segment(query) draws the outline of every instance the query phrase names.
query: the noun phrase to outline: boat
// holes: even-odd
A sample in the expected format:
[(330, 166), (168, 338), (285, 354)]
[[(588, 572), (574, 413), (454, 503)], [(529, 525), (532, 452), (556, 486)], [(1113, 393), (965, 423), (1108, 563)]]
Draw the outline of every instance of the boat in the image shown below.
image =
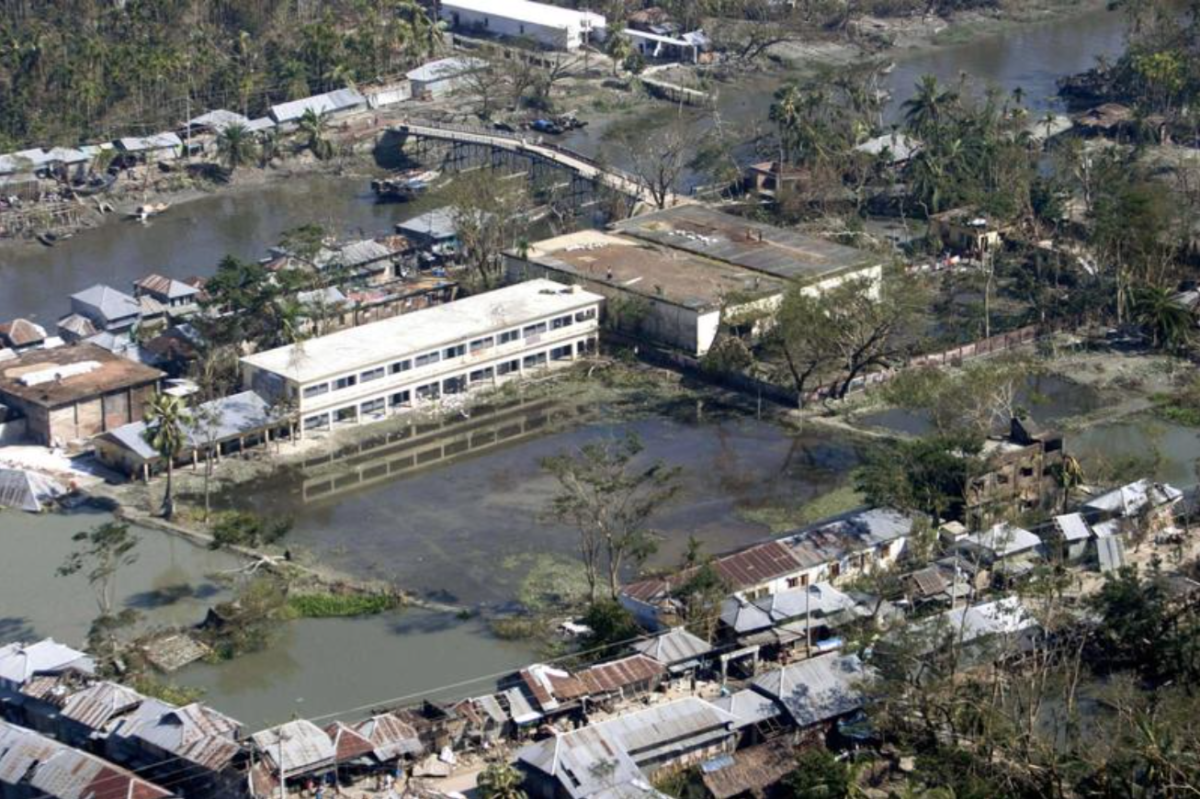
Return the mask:
[(441, 176), (440, 172), (432, 170), (425, 171), (417, 170), (412, 170), (393, 177), (373, 180), (371, 186), (378, 199), (387, 201), (392, 200), (407, 201), (423, 194), (435, 186)]
[(110, 190), (117, 180), (117, 175), (106, 175), (102, 177), (96, 177), (81, 185), (73, 186), (71, 190), (78, 196), (91, 196), (104, 193)]
[(169, 203), (163, 203), (151, 203), (138, 206), (136, 210), (130, 214), (131, 218), (141, 221), (146, 221), (150, 218), (162, 214), (171, 207)]
[(60, 242), (71, 238), (73, 234), (69, 232), (57, 233), (49, 231), (36, 234), (36, 239), (45, 246), (52, 247)]

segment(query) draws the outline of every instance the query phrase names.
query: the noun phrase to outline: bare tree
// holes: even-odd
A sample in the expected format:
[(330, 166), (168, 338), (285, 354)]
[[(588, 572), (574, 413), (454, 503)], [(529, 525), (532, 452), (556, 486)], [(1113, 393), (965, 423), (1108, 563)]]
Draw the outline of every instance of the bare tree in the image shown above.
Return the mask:
[(653, 132), (648, 137), (641, 131), (627, 133), (622, 140), (630, 156), (633, 176), (645, 194), (645, 199), (658, 209), (667, 208), (680, 188), (681, 180), (705, 138), (690, 121), (681, 116), (670, 124)]

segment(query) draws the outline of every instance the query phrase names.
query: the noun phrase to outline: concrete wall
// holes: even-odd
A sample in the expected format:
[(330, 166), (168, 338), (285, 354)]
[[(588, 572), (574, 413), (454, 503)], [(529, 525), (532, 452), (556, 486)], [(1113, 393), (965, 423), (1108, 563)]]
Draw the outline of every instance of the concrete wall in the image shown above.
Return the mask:
[(508, 280), (518, 282), (539, 277), (582, 286), (585, 290), (605, 296), (608, 300), (605, 309), (606, 318), (617, 330), (631, 337), (644, 339), (649, 343), (680, 350), (694, 356), (703, 356), (712, 345), (720, 324), (720, 310), (699, 311), (624, 290), (600, 281), (595, 281), (515, 258), (506, 258)]
[(28, 429), (27, 420), (24, 418), (19, 418), (4, 423), (0, 423), (0, 446), (15, 444), (20, 443), (26, 440)]
[(566, 29), (521, 22), (492, 14), (485, 14), (467, 10), (459, 10), (450, 3), (443, 2), (441, 9), (442, 18), (458, 28), (500, 36), (517, 37), (528, 37), (546, 47), (571, 51), (579, 48), (581, 41), (579, 29), (574, 26)]

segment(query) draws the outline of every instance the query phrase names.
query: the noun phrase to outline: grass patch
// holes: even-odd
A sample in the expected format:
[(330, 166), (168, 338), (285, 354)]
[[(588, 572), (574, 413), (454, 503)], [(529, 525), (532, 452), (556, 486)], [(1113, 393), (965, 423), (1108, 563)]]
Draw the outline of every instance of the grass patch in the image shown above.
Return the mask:
[(865, 498), (851, 485), (844, 485), (823, 494), (804, 504), (790, 505), (764, 506), (739, 510), (738, 515), (747, 521), (762, 524), (770, 528), (773, 533), (780, 533), (788, 531), (848, 512), (862, 506)]
[(401, 604), (398, 597), (377, 594), (373, 595), (317, 593), (288, 597), (288, 610), (297, 618), (325, 618), (375, 615), (396, 608)]

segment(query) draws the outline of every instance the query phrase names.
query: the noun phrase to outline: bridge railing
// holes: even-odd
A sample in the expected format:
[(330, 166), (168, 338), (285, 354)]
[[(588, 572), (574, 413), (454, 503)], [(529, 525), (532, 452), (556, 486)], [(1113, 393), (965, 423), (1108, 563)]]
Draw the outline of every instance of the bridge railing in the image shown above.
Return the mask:
[(452, 125), (422, 121), (404, 120), (397, 125), (404, 128), (425, 128), (447, 134), (456, 140), (468, 143), (493, 144), (500, 140), (510, 142), (523, 149), (538, 148), (549, 150), (587, 165), (616, 179), (623, 180), (640, 187), (642, 182), (637, 176), (611, 164), (604, 164), (591, 157), (559, 144), (539, 139), (532, 140), (519, 134), (504, 132), (478, 126)]

